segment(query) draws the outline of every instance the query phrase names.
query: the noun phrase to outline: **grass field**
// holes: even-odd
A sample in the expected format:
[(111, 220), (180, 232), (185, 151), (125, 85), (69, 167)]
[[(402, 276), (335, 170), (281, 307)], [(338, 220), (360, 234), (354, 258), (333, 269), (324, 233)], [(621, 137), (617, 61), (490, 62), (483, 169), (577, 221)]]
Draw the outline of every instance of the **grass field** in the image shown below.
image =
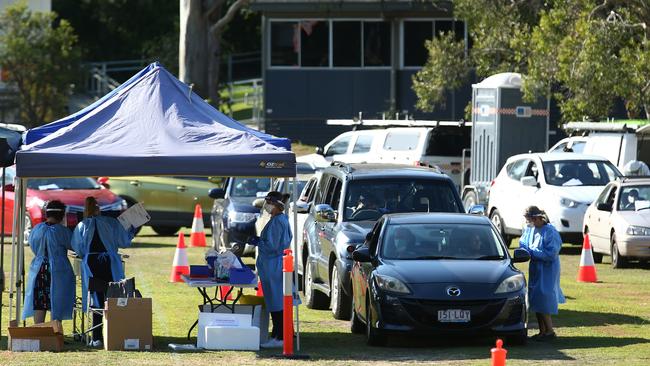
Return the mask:
[[(522, 347), (508, 347), (508, 365), (650, 365), (650, 266), (646, 264), (615, 271), (606, 262), (597, 266), (600, 283), (584, 284), (575, 281), (580, 255), (579, 247), (564, 247), (562, 254), (562, 286), (568, 299), (555, 319), (559, 338), (551, 344), (530, 343)], [(169, 283), (170, 268), (177, 238), (156, 236), (147, 228), (136, 238), (134, 247), (123, 251), (131, 255), (126, 266), (127, 276), (135, 276), (137, 285), (145, 297), (153, 297), (155, 351), (143, 353), (110, 352), (85, 348), (69, 339), (64, 353), (13, 353), (0, 350), (0, 365), (197, 365), (278, 364), (277, 360), (268, 357), (279, 352), (206, 352), (186, 354), (170, 353), (167, 347), (167, 343), (188, 343), (185, 337), (187, 330), (197, 316), (198, 292), (179, 283)], [(305, 363), (320, 365), (343, 364), (406, 364), (416, 363), (446, 365), (488, 365), (493, 340), (487, 339), (468, 340), (420, 339), (405, 339), (392, 340), (389, 348), (372, 348), (365, 346), (364, 337), (350, 334), (348, 322), (334, 320), (327, 311), (314, 311), (300, 307), (302, 351), (311, 356), (311, 361), (291, 361), (292, 364)], [(202, 262), (204, 248), (188, 248), (190, 264)], [(3, 311), (2, 349), (6, 349), (7, 307)], [(5, 258), (5, 267), (8, 274), (10, 261)], [(65, 326), (70, 331), (71, 323), (66, 321)], [(11, 256), (7, 245), (5, 254)], [(8, 304), (7, 293), (3, 303)], [(520, 268), (528, 269), (526, 263)]]

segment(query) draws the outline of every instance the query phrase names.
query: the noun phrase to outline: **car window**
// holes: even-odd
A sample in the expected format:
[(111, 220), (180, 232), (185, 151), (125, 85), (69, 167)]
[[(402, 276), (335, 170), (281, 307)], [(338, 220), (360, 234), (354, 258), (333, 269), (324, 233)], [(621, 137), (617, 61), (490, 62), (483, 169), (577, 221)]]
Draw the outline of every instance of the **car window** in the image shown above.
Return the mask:
[(306, 202), (310, 202), (312, 197), (313, 197), (314, 188), (316, 183), (316, 178), (314, 177), (309, 180), (301, 192), (300, 196), (300, 200)]
[(396, 132), (390, 132), (388, 133), (384, 142), (383, 148), (387, 150), (396, 151), (408, 151), (416, 149), (420, 138), (420, 132), (401, 132), (394, 131)]
[(603, 186), (612, 181), (622, 174), (609, 162), (605, 161), (575, 160), (567, 160), (565, 161), (551, 161), (543, 162), (543, 167), (545, 179), (548, 184), (556, 186)]
[(330, 205), (335, 209), (333, 210), (338, 210), (339, 208), (340, 198), (341, 194), (342, 184), (341, 180), (337, 179), (336, 178), (336, 183), (334, 187), (334, 190), (331, 203)]
[(583, 153), (586, 145), (586, 142), (584, 141), (574, 141), (574, 142), (571, 147), (571, 151), (575, 153)]
[(626, 186), (621, 188), (621, 194), (619, 195), (618, 210), (625, 211), (632, 211), (641, 209), (645, 209), (650, 207), (650, 185), (636, 185), (634, 186)]
[(520, 181), (524, 175), (529, 165), (529, 159), (523, 159), (514, 162), (509, 165), (509, 169), (507, 170), (507, 174), (511, 179), (515, 180)]
[(232, 184), (233, 188), (232, 189), (231, 196), (236, 197), (256, 197), (258, 192), (266, 192), (270, 191), (271, 185), (271, 178), (242, 178), (238, 177), (233, 180)]
[(476, 259), (497, 260), (506, 258), (505, 250), (493, 228), (489, 225), (465, 224), (407, 224), (402, 223), (388, 225), (381, 241), (380, 254), (382, 258), (395, 260), (438, 259), (474, 260)]
[(566, 148), (567, 144), (568, 143), (564, 142), (558, 145), (549, 152), (564, 152), (565, 148)]
[(373, 139), (373, 135), (359, 135), (355, 143), (352, 153), (364, 153), (369, 152), (372, 144)]
[(465, 148), (469, 148), (471, 143), (471, 127), (463, 127), (443, 126), (435, 129), (430, 132), (425, 155), (430, 156), (453, 156), (458, 157), (462, 155), (462, 150)]
[(612, 184), (608, 186), (601, 192), (596, 201), (597, 204), (605, 203), (613, 187), (616, 185)]
[(338, 179), (335, 177), (330, 178), (330, 179), (328, 184), (326, 193), (324, 203), (331, 205), (332, 199), (334, 197), (336, 185), (337, 185)]
[(304, 162), (297, 162), (296, 164), (296, 168), (297, 174), (311, 174), (315, 172), (316, 170), (311, 164)]
[(347, 186), (344, 205), (344, 221), (373, 221), (379, 219), (383, 214), (390, 213), (421, 212), (463, 212), (463, 208), (457, 201), (453, 185), (443, 180), (404, 178), (395, 178), (391, 179), (360, 179), (352, 180)]
[(91, 178), (43, 178), (39, 179), (27, 179), (27, 186), (29, 189), (40, 190), (76, 190), (99, 189), (102, 187), (93, 179)]
[(537, 164), (533, 161), (531, 161), (528, 165), (528, 166), (524, 175), (525, 176), (529, 176), (534, 177), (537, 181), (538, 177), (538, 169)]
[(351, 136), (344, 136), (339, 139), (331, 145), (330, 146), (325, 153), (326, 158), (327, 157), (335, 155), (346, 154), (348, 149), (349, 144), (351, 139)]
[(382, 217), (377, 223), (376, 222), (371, 232), (371, 237), (367, 244), (368, 244), (370, 254), (375, 256), (378, 255), (377, 249), (378, 247), (378, 241), (385, 221)]
[(617, 188), (615, 185), (610, 192), (607, 197), (606, 204), (610, 205), (613, 207), (616, 194)]

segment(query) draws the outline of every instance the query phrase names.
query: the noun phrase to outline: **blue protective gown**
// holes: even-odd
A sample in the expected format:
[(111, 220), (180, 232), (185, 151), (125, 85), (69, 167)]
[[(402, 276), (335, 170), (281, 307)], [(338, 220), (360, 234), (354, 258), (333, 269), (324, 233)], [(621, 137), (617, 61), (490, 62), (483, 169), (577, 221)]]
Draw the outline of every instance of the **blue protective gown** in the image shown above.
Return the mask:
[[(98, 228), (100, 238), (105, 247), (110, 260), (113, 281), (118, 281), (124, 279), (124, 271), (121, 259), (118, 253), (118, 248), (125, 248), (130, 247), (133, 234), (128, 232), (123, 227), (115, 218), (103, 216), (93, 216), (85, 219), (78, 224), (75, 229), (72, 236), (72, 246), (77, 255), (82, 257), (82, 299), (83, 309), (87, 310), (88, 279), (93, 276), (88, 264), (88, 256), (90, 247), (96, 227)], [(103, 307), (103, 304), (97, 304), (97, 299), (93, 298), (93, 307)]]
[(292, 236), (287, 215), (282, 213), (272, 217), (261, 232), (258, 244), (258, 255), (256, 263), (257, 271), (262, 285), (266, 307), (269, 312), (283, 311), (283, 286), (282, 259), (284, 250), (290, 247)]
[(47, 246), (47, 255), (51, 277), (50, 290), (51, 319), (56, 320), (71, 319), (75, 300), (75, 279), (72, 267), (67, 256), (67, 250), (71, 248), (71, 230), (59, 224), (49, 225), (42, 223), (33, 228), (29, 236), (30, 247), (35, 256), (32, 261), (29, 270), (29, 275), (25, 290), (25, 306), (22, 313), (23, 319), (33, 316), (34, 288), (37, 275), (45, 258), (45, 250)]
[(527, 227), (522, 234), (520, 241), (520, 247), (528, 251), (532, 257), (529, 266), (529, 273), (528, 290), (530, 309), (535, 312), (546, 314), (558, 314), (558, 304), (566, 301), (560, 286), (560, 265), (559, 254), (562, 243), (560, 236), (556, 229), (551, 224), (545, 224), (542, 228)]

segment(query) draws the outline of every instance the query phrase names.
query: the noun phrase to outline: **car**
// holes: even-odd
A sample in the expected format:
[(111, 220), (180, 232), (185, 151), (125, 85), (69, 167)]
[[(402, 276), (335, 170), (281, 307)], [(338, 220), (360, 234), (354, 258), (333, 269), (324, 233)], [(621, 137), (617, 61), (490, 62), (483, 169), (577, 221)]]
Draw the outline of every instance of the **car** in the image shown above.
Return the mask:
[[(101, 214), (116, 217), (120, 215), (127, 207), (126, 201), (102, 186), (95, 179), (88, 177), (77, 177), (73, 178), (31, 178), (26, 180), (27, 188), (26, 192), (25, 243), (31, 228), (45, 220), (45, 206), (48, 201), (59, 200), (66, 205), (65, 225), (72, 230), (83, 219), (83, 215), (85, 198), (91, 196), (96, 198), (101, 210)], [(6, 234), (12, 234), (12, 229), (14, 206), (14, 185), (8, 182), (13, 182), (16, 172), (14, 167), (6, 167), (5, 172), (5, 191), (4, 214), (5, 218), (4, 229)]]
[(374, 130), (359, 130), (346, 132), (338, 136), (325, 146), (322, 153), (328, 161), (341, 161), (347, 163), (366, 163), (399, 164), (434, 167), (448, 175), (459, 189), (462, 179), (467, 183), (469, 176), (470, 158), (466, 157), (464, 172), (462, 159), (463, 149), (470, 147), (471, 133), (471, 124), (456, 122), (439, 122), (437, 127), (396, 127)]
[(428, 168), (404, 165), (382, 164), (335, 164), (324, 170), (316, 188), (314, 198), (305, 222), (302, 249), (299, 261), (298, 274), (303, 276), (303, 287), (306, 307), (320, 309), (330, 308), (336, 319), (349, 319), (351, 312), (351, 293), (350, 272), (352, 265), (352, 252), (363, 243), (366, 234), (383, 214), (399, 212), (463, 212), (463, 205), (457, 190), (449, 177)]
[(625, 177), (610, 183), (604, 188), (599, 196), (588, 208), (584, 217), (584, 232), (588, 233), (592, 248), (594, 261), (600, 263), (604, 254), (612, 257), (611, 263), (613, 268), (623, 268), (633, 259), (646, 260), (650, 259), (650, 177)]
[(249, 244), (249, 239), (256, 234), (255, 223), (261, 211), (252, 204), (255, 199), (266, 194), (271, 188), (271, 178), (229, 177), (222, 188), (214, 188), (209, 191), (209, 195), (214, 201), (211, 211), (211, 222), (213, 246), (216, 250), (230, 250), (238, 256), (255, 254), (255, 247)]
[(159, 235), (174, 235), (180, 228), (192, 226), (196, 203), (201, 205), (205, 228), (210, 224), (210, 213), (213, 201), (208, 197), (208, 191), (213, 188), (218, 187), (222, 184), (222, 178), (214, 177), (204, 177), (182, 176), (171, 177), (153, 176), (133, 176), (131, 177), (100, 177), (98, 180), (101, 184), (110, 189), (121, 197), (127, 202), (129, 207), (139, 202), (143, 205), (152, 218), (147, 224)]
[(575, 153), (569, 154), (547, 153), (530, 153), (516, 155), (509, 158), (495, 179), (491, 182), (487, 208), (488, 215), (508, 245), (515, 236), (520, 236), (525, 223), (523, 213), (526, 207), (536, 205), (547, 213), (550, 222), (559, 232), (565, 243), (582, 244), (583, 238), (583, 218), (588, 206), (594, 201), (605, 185), (621, 176), (619, 170), (605, 158)]
[(512, 257), (488, 218), (484, 216), (461, 214), (385, 214), (375, 225), (362, 247), (353, 252), (354, 263), (351, 276), (353, 291), (353, 314), (351, 318), (351, 332), (365, 333), (368, 345), (384, 345), (389, 336), (415, 335), (427, 337), (494, 335), (507, 338), (510, 344), (524, 344), (527, 338), (527, 290), (525, 276), (513, 263), (529, 261), (530, 256), (524, 249), (516, 249)]

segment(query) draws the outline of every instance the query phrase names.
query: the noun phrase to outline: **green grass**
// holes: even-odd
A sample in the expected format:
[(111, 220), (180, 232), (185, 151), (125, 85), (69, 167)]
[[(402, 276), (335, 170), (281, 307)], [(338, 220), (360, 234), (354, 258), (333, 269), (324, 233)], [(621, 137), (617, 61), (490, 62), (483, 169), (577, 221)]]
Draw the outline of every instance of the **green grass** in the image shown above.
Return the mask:
[[(588, 284), (575, 282), (580, 256), (579, 247), (564, 247), (562, 254), (562, 286), (568, 299), (555, 320), (559, 340), (549, 344), (531, 343), (523, 347), (508, 347), (508, 365), (650, 365), (650, 265), (634, 265), (630, 269), (612, 270), (607, 262), (596, 266), (600, 283)], [(279, 352), (207, 352), (187, 354), (176, 354), (168, 351), (167, 343), (188, 343), (185, 338), (187, 330), (197, 316), (198, 292), (181, 284), (168, 282), (176, 237), (156, 237), (148, 228), (136, 238), (134, 247), (123, 251), (131, 255), (126, 266), (127, 276), (135, 276), (137, 285), (145, 297), (153, 297), (153, 328), (155, 347), (154, 352), (113, 352), (86, 349), (70, 340), (64, 353), (13, 353), (0, 350), (0, 365), (164, 365), (212, 365), (222, 363), (227, 365), (250, 364), (271, 365), (279, 362), (268, 357)], [(302, 351), (311, 356), (311, 361), (294, 363), (307, 363), (319, 365), (342, 364), (390, 364), (415, 363), (445, 365), (489, 365), (490, 349), (494, 344), (490, 339), (467, 340), (421, 339), (400, 338), (392, 341), (390, 348), (372, 348), (365, 346), (364, 337), (350, 334), (348, 322), (334, 320), (328, 311), (315, 311), (300, 307)], [(201, 263), (205, 249), (188, 248), (190, 263)], [(3, 312), (3, 342), (6, 342), (7, 308)], [(10, 246), (5, 246), (5, 269), (9, 271)], [(72, 323), (68, 321), (63, 324), (69, 332)], [(526, 270), (528, 265), (524, 264), (519, 267)], [(9, 301), (5, 292), (5, 305)]]

